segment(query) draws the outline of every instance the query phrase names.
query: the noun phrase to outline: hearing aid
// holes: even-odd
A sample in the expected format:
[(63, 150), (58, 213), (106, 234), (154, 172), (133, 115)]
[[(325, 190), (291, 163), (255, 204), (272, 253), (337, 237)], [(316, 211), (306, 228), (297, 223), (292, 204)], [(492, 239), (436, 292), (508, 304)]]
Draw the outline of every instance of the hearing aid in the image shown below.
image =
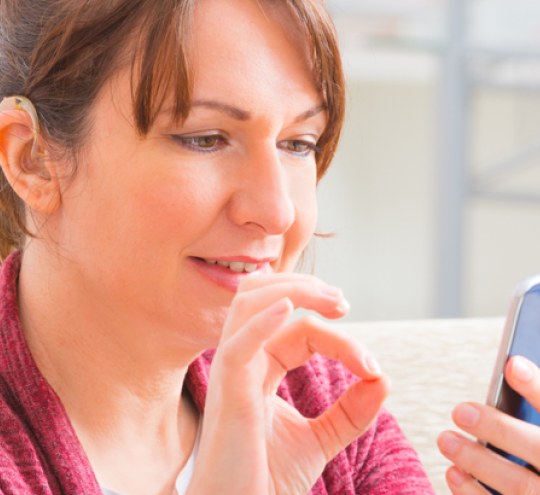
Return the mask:
[(34, 137), (29, 159), (32, 163), (38, 166), (39, 170), (35, 171), (31, 170), (32, 167), (28, 167), (25, 163), (25, 159), (21, 160), (21, 166), (26, 173), (34, 172), (45, 178), (51, 178), (45, 166), (44, 154), (39, 145), (38, 144), (38, 138), (40, 134), (40, 128), (38, 116), (36, 109), (32, 102), (27, 98), (23, 96), (12, 96), (10, 97), (5, 97), (0, 103), (0, 113), (12, 110), (18, 110), (25, 111), (31, 118)]

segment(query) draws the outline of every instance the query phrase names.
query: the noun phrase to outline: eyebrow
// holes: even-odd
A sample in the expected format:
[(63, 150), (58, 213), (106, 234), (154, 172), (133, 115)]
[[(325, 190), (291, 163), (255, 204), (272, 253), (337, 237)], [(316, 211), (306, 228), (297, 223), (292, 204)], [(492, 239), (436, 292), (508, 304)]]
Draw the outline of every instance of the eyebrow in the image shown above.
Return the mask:
[(192, 102), (191, 107), (203, 107), (219, 111), (226, 114), (235, 119), (242, 121), (246, 121), (251, 119), (251, 115), (249, 112), (242, 110), (238, 108), (218, 101), (208, 100), (196, 100)]
[(302, 122), (309, 119), (322, 112), (327, 110), (327, 106), (325, 105), (321, 105), (317, 107), (316, 107), (305, 112), (299, 115), (294, 121), (296, 123)]
[[(249, 121), (252, 117), (251, 113), (234, 106), (217, 101), (211, 100), (196, 100), (192, 102), (192, 107), (204, 107), (224, 113), (237, 120), (244, 121)], [(325, 105), (320, 105), (316, 107), (306, 111), (301, 114), (294, 119), (295, 123), (303, 122), (328, 109)]]

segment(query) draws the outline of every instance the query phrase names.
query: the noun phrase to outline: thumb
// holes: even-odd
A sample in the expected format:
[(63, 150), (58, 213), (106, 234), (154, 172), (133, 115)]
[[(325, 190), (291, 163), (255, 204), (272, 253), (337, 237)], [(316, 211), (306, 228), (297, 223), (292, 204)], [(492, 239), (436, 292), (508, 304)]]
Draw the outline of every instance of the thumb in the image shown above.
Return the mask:
[(369, 428), (375, 419), (384, 401), (388, 395), (391, 387), (389, 379), (385, 375), (373, 380), (361, 380), (352, 386), (323, 414), (317, 418), (310, 420), (312, 428), (319, 441), (327, 463), (335, 456)]

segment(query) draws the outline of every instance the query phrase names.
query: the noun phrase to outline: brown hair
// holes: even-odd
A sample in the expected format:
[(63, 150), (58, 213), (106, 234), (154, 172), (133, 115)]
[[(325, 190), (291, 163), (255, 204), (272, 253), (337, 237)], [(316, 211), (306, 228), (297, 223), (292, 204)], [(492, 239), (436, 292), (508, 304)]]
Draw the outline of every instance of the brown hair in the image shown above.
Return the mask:
[[(137, 129), (143, 136), (148, 133), (166, 96), (172, 93), (175, 104), (174, 117), (179, 120), (186, 118), (190, 108), (192, 90), (187, 53), (189, 27), (194, 0), (0, 0), (0, 101), (4, 96), (23, 95), (30, 99), (36, 107), (44, 135), (61, 148), (73, 153), (80, 149), (87, 131), (89, 111), (103, 85), (118, 69), (123, 53), (132, 53), (133, 101), (133, 108)], [(317, 157), (318, 179), (324, 175), (334, 155), (343, 123), (345, 94), (344, 81), (335, 30), (322, 0), (265, 0), (270, 3), (282, 2), (294, 12), (307, 34), (321, 92), (328, 108), (329, 124), (317, 144), (323, 151)], [(32, 235), (25, 224), (25, 205), (10, 186), (4, 174), (0, 171), (0, 256), (3, 260), (13, 249), (22, 248), (26, 235)]]

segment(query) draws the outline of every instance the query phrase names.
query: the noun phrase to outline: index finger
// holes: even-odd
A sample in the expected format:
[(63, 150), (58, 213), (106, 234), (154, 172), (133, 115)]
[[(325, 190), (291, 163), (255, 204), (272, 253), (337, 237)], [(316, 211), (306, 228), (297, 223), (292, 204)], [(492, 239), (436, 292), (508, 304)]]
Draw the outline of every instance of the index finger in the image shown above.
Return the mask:
[(223, 335), (226, 339), (228, 335), (235, 333), (255, 315), (282, 299), (287, 298), (291, 301), (295, 309), (300, 307), (315, 311), (327, 318), (335, 319), (343, 316), (348, 312), (350, 305), (344, 298), (341, 290), (321, 284), (316, 285), (310, 281), (301, 280), (274, 283), (244, 292), (239, 292), (233, 300), (227, 321), (224, 327)]
[(534, 425), (508, 415), (490, 406), (473, 403), (462, 403), (455, 408), (452, 414), (453, 420), (461, 429), (499, 449), (518, 458), (535, 467), (540, 467), (540, 453), (537, 448), (540, 441), (540, 428)]
[(247, 292), (262, 287), (277, 283), (292, 282), (306, 282), (318, 286), (329, 285), (317, 277), (311, 275), (287, 272), (283, 273), (270, 273), (264, 274), (255, 272), (246, 277), (242, 280), (238, 289), (238, 292)]
[(265, 350), (269, 353), (287, 370), (293, 369), (305, 363), (316, 353), (334, 360), (338, 360), (356, 376), (365, 379), (372, 380), (378, 378), (382, 375), (380, 367), (375, 359), (360, 341), (348, 333), (339, 331), (326, 322), (312, 316), (307, 316), (288, 325), (280, 332), (270, 338), (265, 346)]

